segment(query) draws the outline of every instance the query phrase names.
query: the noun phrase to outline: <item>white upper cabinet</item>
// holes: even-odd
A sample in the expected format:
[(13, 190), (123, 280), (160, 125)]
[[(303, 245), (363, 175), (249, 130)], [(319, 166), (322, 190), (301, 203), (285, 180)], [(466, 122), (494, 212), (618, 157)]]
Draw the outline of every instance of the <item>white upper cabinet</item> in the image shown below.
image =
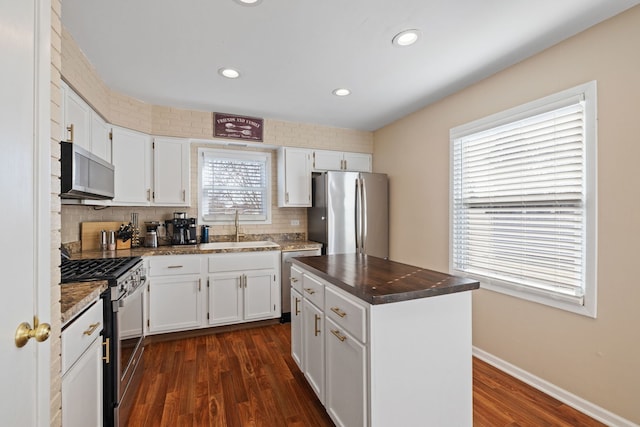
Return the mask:
[(110, 135), (111, 131), (111, 126), (96, 113), (92, 111), (91, 118), (91, 150), (94, 154), (110, 163), (112, 160), (111, 139)]
[(63, 81), (62, 86), (62, 103), (61, 107), (63, 128), (63, 135), (62, 140), (74, 143), (88, 151), (96, 155), (107, 162), (111, 162), (111, 142), (109, 136), (110, 127), (100, 115), (96, 112), (77, 94), (67, 85)]
[(113, 125), (112, 132), (112, 160), (115, 170), (115, 183), (114, 188), (115, 196), (113, 200), (113, 205), (149, 205), (151, 201), (151, 137), (146, 134), (119, 127)]
[(153, 191), (152, 200), (154, 204), (165, 206), (188, 206), (190, 198), (190, 162), (189, 141), (177, 138), (155, 137), (153, 144)]
[(372, 154), (321, 150), (314, 150), (312, 154), (312, 167), (313, 171), (337, 170), (363, 172), (372, 172)]
[(281, 147), (278, 151), (278, 207), (311, 207), (311, 185), (310, 150), (306, 149), (287, 147)]

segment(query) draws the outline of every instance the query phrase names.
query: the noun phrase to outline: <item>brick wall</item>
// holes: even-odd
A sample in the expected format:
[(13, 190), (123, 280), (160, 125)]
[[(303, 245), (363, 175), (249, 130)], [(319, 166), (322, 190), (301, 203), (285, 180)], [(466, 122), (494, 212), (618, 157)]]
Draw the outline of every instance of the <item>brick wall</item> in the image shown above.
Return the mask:
[[(197, 217), (197, 147), (209, 145), (213, 138), (213, 113), (147, 104), (111, 90), (106, 86), (68, 32), (62, 28), (62, 61), (61, 66), (62, 78), (73, 88), (109, 122), (116, 125), (155, 135), (195, 139), (191, 146), (191, 184), (192, 202), (190, 208), (120, 207), (96, 210), (91, 207), (67, 205), (62, 205), (62, 242), (66, 243), (79, 240), (81, 222), (92, 221), (129, 221), (131, 212), (137, 212), (141, 223), (145, 221), (170, 219), (174, 211), (186, 211), (190, 217)], [(273, 146), (290, 146), (369, 153), (373, 152), (373, 134), (369, 132), (300, 123), (273, 120), (267, 118), (264, 122), (264, 143)], [(242, 225), (242, 233), (253, 234), (306, 233), (306, 208), (277, 208), (276, 150), (264, 149), (272, 151), (272, 223), (268, 225)], [(211, 234), (232, 234), (233, 224), (212, 227)], [(291, 226), (292, 219), (300, 222), (298, 226)]]
[(60, 257), (59, 249), (61, 241), (61, 207), (58, 195), (60, 190), (59, 143), (61, 132), (61, 125), (60, 121), (61, 113), (60, 107), (61, 95), (60, 83), (61, 57), (61, 24), (60, 20), (61, 6), (61, 0), (51, 0), (51, 99), (50, 103), (51, 115), (51, 209), (50, 217), (51, 221), (51, 239), (50, 243), (51, 259), (51, 298), (50, 324), (52, 329), (49, 340), (51, 352), (50, 369), (50, 426), (55, 427), (61, 426), (61, 343), (61, 321), (60, 294), (60, 271), (58, 266)]

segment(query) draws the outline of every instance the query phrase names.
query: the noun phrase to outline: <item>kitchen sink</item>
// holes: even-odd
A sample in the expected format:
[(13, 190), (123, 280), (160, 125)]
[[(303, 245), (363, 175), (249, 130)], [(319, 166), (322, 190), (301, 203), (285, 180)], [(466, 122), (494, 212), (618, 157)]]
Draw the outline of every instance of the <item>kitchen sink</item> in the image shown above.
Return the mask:
[(274, 242), (268, 241), (243, 241), (241, 242), (223, 242), (203, 243), (199, 244), (199, 249), (203, 250), (226, 249), (257, 248), (275, 248), (280, 246)]

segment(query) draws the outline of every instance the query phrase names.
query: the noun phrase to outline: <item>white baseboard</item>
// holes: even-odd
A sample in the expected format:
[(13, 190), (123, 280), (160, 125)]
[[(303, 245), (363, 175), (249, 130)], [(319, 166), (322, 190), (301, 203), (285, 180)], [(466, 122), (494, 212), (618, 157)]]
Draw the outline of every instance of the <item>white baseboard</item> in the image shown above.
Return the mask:
[(518, 379), (575, 409), (611, 427), (640, 427), (640, 426), (582, 398), (571, 393), (547, 381), (517, 367), (501, 359), (474, 346), (473, 351), (474, 356)]

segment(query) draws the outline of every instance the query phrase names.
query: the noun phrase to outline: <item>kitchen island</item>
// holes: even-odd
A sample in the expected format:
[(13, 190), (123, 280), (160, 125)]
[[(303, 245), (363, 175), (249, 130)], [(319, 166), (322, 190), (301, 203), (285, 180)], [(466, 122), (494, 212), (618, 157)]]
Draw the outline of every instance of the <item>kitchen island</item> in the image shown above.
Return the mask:
[(293, 259), (292, 271), (292, 355), (336, 425), (347, 427), (361, 426), (382, 427), (392, 425), (415, 426), (472, 426), (471, 295), (469, 291), (480, 287), (477, 281), (364, 255), (344, 254)]

